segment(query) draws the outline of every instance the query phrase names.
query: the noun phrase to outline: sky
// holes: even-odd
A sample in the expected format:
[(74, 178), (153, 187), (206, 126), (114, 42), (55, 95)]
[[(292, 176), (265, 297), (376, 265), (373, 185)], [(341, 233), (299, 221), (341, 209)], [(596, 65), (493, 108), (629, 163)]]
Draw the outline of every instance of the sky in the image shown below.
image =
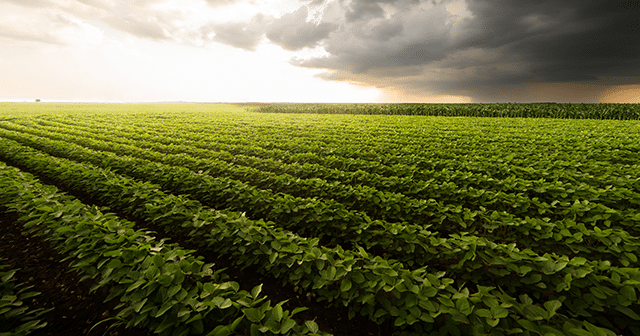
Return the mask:
[(510, 102), (640, 103), (640, 1), (594, 0), (309, 0), (305, 1), (219, 0), (0, 0), (0, 101), (145, 102), (419, 102), (433, 103)]

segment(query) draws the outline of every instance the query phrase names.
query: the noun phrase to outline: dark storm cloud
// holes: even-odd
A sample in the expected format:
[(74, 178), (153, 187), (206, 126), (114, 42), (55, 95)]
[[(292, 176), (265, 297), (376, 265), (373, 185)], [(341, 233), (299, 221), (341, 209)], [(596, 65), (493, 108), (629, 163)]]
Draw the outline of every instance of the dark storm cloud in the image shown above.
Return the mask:
[(625, 82), (640, 83), (640, 24), (640, 6), (638, 1), (510, 1), (477, 0), (459, 1), (368, 1), (334, 1), (326, 8), (322, 23), (332, 23), (334, 28), (325, 39), (314, 42), (322, 44), (329, 55), (311, 59), (293, 59), (292, 63), (299, 66), (326, 69), (323, 79), (348, 80), (381, 87), (392, 85), (399, 89), (416, 93), (422, 91), (487, 97), (493, 88), (531, 83), (574, 82), (596, 83), (607, 76), (609, 85), (615, 85), (615, 77), (626, 77)]
[(461, 47), (492, 48), (506, 46), (505, 52), (521, 55), (532, 65), (532, 78), (548, 81), (569, 80), (592, 80), (604, 75), (621, 76), (630, 72), (640, 75), (638, 64), (640, 57), (640, 31), (633, 28), (632, 24), (640, 15), (636, 1), (518, 1), (517, 5), (511, 1), (484, 1), (476, 0), (469, 2), (469, 10), (479, 17), (469, 26), (475, 33), (470, 35)]

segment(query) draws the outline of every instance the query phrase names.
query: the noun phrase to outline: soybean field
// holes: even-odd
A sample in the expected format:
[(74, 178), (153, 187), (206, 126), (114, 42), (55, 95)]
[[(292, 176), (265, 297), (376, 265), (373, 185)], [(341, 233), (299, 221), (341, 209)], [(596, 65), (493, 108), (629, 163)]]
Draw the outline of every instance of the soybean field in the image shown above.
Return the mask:
[[(0, 266), (1, 285), (0, 332), (19, 334), (46, 332), (61, 322), (59, 305), (47, 304), (49, 294), (26, 272), (54, 266), (49, 272), (74, 275), (78, 280), (65, 280), (64, 290), (82, 292), (95, 316), (77, 318), (88, 321), (82, 332), (123, 330), (172, 335), (640, 335), (640, 111), (637, 105), (488, 104), (484, 106), (277, 104), (116, 104), (0, 103)], [(46, 249), (52, 251), (27, 263), (17, 262)]]

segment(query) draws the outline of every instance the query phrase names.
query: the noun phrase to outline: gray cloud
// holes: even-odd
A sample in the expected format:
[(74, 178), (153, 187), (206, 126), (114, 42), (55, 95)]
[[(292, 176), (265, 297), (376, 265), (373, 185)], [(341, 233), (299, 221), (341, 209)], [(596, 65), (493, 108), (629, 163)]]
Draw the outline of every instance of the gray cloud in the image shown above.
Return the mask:
[(355, 1), (333, 1), (327, 8), (321, 23), (332, 23), (334, 28), (326, 38), (316, 42), (324, 47), (328, 55), (310, 59), (292, 59), (292, 65), (328, 70), (320, 76), (326, 79), (347, 81), (380, 87), (390, 87), (412, 94), (424, 93), (466, 95), (488, 100), (496, 87), (504, 91), (519, 92), (535, 83), (564, 83), (573, 82), (592, 85), (604, 85), (603, 78), (607, 78), (607, 85), (640, 83), (640, 25), (640, 5), (633, 1), (508, 1), (481, 0), (455, 1)]
[[(310, 14), (307, 6), (303, 6), (278, 18), (258, 13), (249, 21), (211, 23), (200, 30), (208, 39), (243, 49), (253, 51), (261, 41), (265, 39), (287, 50), (293, 51), (316, 46), (318, 42), (328, 37), (329, 33), (336, 28), (334, 24), (326, 22), (317, 23), (309, 19)], [(313, 1), (309, 4), (321, 5), (322, 1)], [(213, 33), (213, 37), (207, 37)]]
[[(478, 33), (469, 36), (460, 47), (506, 47), (505, 52), (520, 55), (532, 64), (532, 79), (544, 81), (574, 80), (593, 80), (605, 75), (623, 75), (629, 71), (640, 74), (638, 66), (634, 66), (640, 59), (640, 44), (631, 42), (640, 40), (640, 31), (635, 31), (628, 25), (640, 15), (637, 6), (633, 10), (624, 4), (629, 2), (603, 1), (519, 1), (517, 6), (508, 1), (485, 1), (477, 0), (470, 3), (470, 10), (483, 19), (472, 22), (472, 29)], [(499, 8), (503, 9), (498, 12), (494, 11)]]
[[(328, 9), (336, 27), (322, 43), (329, 56), (305, 60), (292, 60), (295, 65), (351, 72), (361, 74), (369, 71), (374, 72), (387, 68), (408, 67), (440, 60), (446, 56), (452, 42), (452, 38), (448, 22), (450, 15), (443, 6), (431, 6), (427, 3), (417, 7), (413, 2), (399, 1), (395, 3), (386, 3), (386, 9), (381, 12), (377, 10), (369, 10), (376, 15), (352, 16), (353, 8), (360, 8), (352, 3), (332, 3)], [(376, 7), (374, 3), (365, 5), (366, 8)], [(342, 11), (345, 14), (341, 16), (334, 14)]]
[(294, 12), (286, 14), (279, 19), (273, 21), (266, 27), (266, 37), (272, 42), (288, 50), (298, 50), (307, 47), (313, 47), (318, 41), (327, 37), (330, 32), (334, 29), (334, 25), (329, 23), (322, 23), (318, 25), (313, 22), (307, 22), (308, 12), (307, 7), (303, 6)]
[(378, 3), (374, 2), (366, 1), (359, 1), (357, 2), (353, 2), (348, 5), (345, 17), (348, 22), (360, 21), (369, 19), (373, 19), (382, 18), (385, 13)]
[(233, 46), (237, 48), (253, 51), (259, 44), (263, 40), (265, 28), (271, 19), (261, 14), (258, 14), (252, 18), (250, 22), (239, 22), (213, 23), (200, 29), (206, 36), (212, 33), (214, 34), (211, 40)]

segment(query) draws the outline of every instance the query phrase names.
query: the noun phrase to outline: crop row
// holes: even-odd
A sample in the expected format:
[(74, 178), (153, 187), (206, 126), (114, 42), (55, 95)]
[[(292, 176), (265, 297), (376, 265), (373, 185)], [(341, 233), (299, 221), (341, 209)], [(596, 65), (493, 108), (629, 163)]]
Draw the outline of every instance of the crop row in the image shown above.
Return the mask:
[[(288, 164), (304, 163), (304, 169), (299, 169), (298, 173), (315, 174), (328, 169), (338, 172), (337, 177), (341, 176), (340, 171), (358, 172), (363, 171), (389, 177), (400, 177), (418, 179), (438, 178), (437, 173), (443, 169), (454, 170), (470, 170), (478, 174), (489, 175), (495, 178), (503, 178), (517, 173), (533, 180), (544, 179), (558, 179), (568, 182), (582, 181), (597, 186), (610, 177), (623, 177), (628, 173), (635, 174), (636, 169), (627, 165), (636, 163), (638, 157), (635, 139), (625, 136), (625, 132), (633, 132), (633, 128), (618, 125), (598, 126), (598, 133), (594, 134), (594, 125), (586, 125), (570, 135), (562, 125), (549, 125), (556, 130), (535, 138), (514, 139), (504, 138), (505, 129), (492, 130), (490, 135), (483, 129), (469, 133), (467, 138), (459, 128), (455, 133), (458, 139), (416, 139), (417, 135), (403, 132), (401, 138), (409, 142), (388, 148), (389, 137), (385, 137), (382, 145), (379, 139), (368, 147), (360, 144), (350, 147), (344, 143), (344, 132), (339, 133), (336, 140), (326, 143), (321, 141), (326, 135), (313, 137), (311, 145), (307, 146), (296, 139), (280, 135), (280, 141), (274, 134), (268, 134), (270, 141), (266, 142), (258, 137), (243, 142), (236, 133), (225, 134), (226, 124), (209, 131), (185, 124), (190, 131), (176, 131), (155, 125), (152, 132), (135, 126), (114, 129), (104, 125), (97, 125), (93, 122), (88, 126), (92, 133), (111, 132), (123, 132), (123, 137), (135, 140), (145, 139), (167, 144), (181, 144), (218, 151), (225, 151), (237, 156), (232, 162), (246, 164), (242, 161), (251, 160), (250, 155), (263, 159), (276, 159)], [(607, 142), (595, 140), (603, 137), (603, 132), (609, 134)], [(275, 144), (286, 147), (278, 150), (269, 147)], [(521, 146), (522, 141), (529, 142), (525, 148)], [(562, 174), (557, 175), (555, 169), (562, 169)], [(65, 124), (61, 127), (68, 131), (69, 125)], [(478, 131), (482, 131), (483, 137), (476, 136)], [(331, 179), (333, 174), (328, 174), (325, 178)], [(553, 141), (564, 143), (561, 147)], [(530, 130), (523, 126), (525, 132)]]
[(354, 114), (381, 114), (404, 115), (443, 116), (503, 117), (532, 118), (600, 119), (607, 119), (636, 120), (640, 119), (640, 109), (637, 104), (567, 104), (549, 103), (527, 104), (309, 104), (291, 104), (270, 104), (248, 105), (247, 110), (264, 113), (289, 113)]
[[(343, 176), (343, 180), (359, 184), (352, 186), (338, 182), (328, 183), (314, 179), (300, 178), (300, 172), (281, 169), (289, 165), (272, 165), (273, 161), (256, 159), (248, 160), (241, 155), (200, 149), (194, 144), (174, 144), (175, 140), (155, 137), (147, 138), (136, 136), (134, 140), (115, 138), (118, 133), (100, 136), (93, 132), (81, 132), (61, 133), (48, 130), (49, 136), (58, 133), (58, 137), (86, 145), (91, 145), (96, 149), (116, 151), (144, 157), (146, 151), (151, 150), (169, 154), (188, 154), (197, 158), (188, 163), (193, 167), (207, 167), (211, 174), (230, 177), (244, 181), (255, 181), (259, 187), (268, 188), (298, 196), (306, 195), (335, 199), (352, 208), (365, 211), (373, 217), (391, 221), (411, 221), (417, 224), (426, 215), (414, 209), (421, 202), (410, 197), (437, 199), (443, 203), (510, 212), (516, 211), (517, 215), (534, 217), (543, 214), (557, 220), (569, 217), (580, 222), (585, 221), (589, 222), (618, 214), (608, 221), (629, 223), (628, 227), (634, 228), (635, 211), (628, 213), (613, 209), (640, 204), (640, 194), (624, 187), (596, 188), (584, 183), (567, 184), (562, 182), (530, 181), (512, 178), (502, 181), (485, 177), (485, 181), (500, 182), (514, 186), (518, 190), (499, 188), (494, 184), (485, 184), (479, 189), (466, 185), (459, 185), (453, 182), (466, 181), (475, 176), (450, 176), (446, 179), (422, 181), (402, 177), (402, 188), (396, 188), (398, 180), (365, 172), (347, 173), (336, 170), (333, 174)], [(88, 138), (125, 144), (142, 148), (125, 147), (112, 144), (97, 148), (101, 144), (94, 142), (85, 142)], [(576, 199), (585, 204), (577, 211), (575, 203)], [(554, 210), (549, 212), (549, 203), (553, 203)], [(362, 202), (373, 198), (373, 203)], [(179, 160), (190, 160), (181, 156)], [(147, 158), (157, 160), (157, 156)]]
[(59, 192), (57, 188), (40, 184), (29, 175), (0, 163), (0, 204), (22, 216), (18, 219), (32, 233), (46, 237), (58, 249), (67, 252), (73, 269), (81, 271), (84, 275), (83, 279), (94, 279), (92, 290), (105, 286), (109, 287), (111, 293), (107, 300), (119, 298), (119, 317), (127, 320), (127, 326), (144, 326), (161, 335), (178, 335), (201, 334), (206, 330), (208, 335), (228, 335), (233, 332), (252, 335), (265, 334), (314, 334), (318, 332), (316, 323), (310, 321), (300, 326), (290, 317), (301, 309), (290, 312), (282, 309), (282, 302), (272, 306), (261, 293), (259, 285), (250, 292), (241, 290), (236, 282), (224, 281), (228, 277), (219, 270), (214, 272), (211, 264), (204, 264), (201, 257), (196, 257), (176, 244), (167, 244), (152, 237), (150, 231), (134, 230), (133, 223), (117, 218), (114, 214), (102, 213), (98, 208), (87, 206), (69, 196)]
[[(212, 175), (224, 174), (223, 169), (233, 170), (235, 168), (217, 164), (210, 160), (198, 160), (182, 155), (165, 155), (129, 146), (109, 144), (86, 140), (74, 140), (101, 150), (113, 150), (121, 154), (133, 154), (144, 158), (171, 163), (173, 167), (150, 163), (135, 157), (126, 158), (110, 155), (110, 160), (105, 159), (105, 151), (99, 154), (67, 143), (49, 142), (42, 138), (27, 140), (23, 135), (20, 139), (35, 147), (46, 150), (54, 154), (104, 165), (108, 162), (119, 161), (119, 164), (112, 163), (109, 167), (128, 174), (139, 172), (136, 176), (145, 177), (148, 171), (154, 170), (173, 177), (154, 181), (188, 193), (209, 204), (244, 211), (259, 218), (271, 219), (288, 228), (296, 229), (302, 234), (308, 233), (329, 239), (332, 244), (352, 245), (356, 242), (375, 249), (376, 242), (385, 241), (381, 236), (371, 236), (376, 225), (384, 230), (394, 226), (380, 221), (371, 221), (365, 216), (359, 216), (337, 206), (327, 206), (325, 202), (306, 199), (295, 199), (276, 195), (227, 180), (208, 178), (206, 174), (192, 172), (174, 167), (178, 165), (195, 170), (208, 168)], [(448, 232), (446, 225), (451, 225), (472, 232), (482, 225), (491, 232), (494, 238), (513, 239), (528, 246), (545, 250), (552, 248), (558, 254), (575, 254), (590, 258), (609, 259), (613, 257), (623, 265), (636, 265), (635, 251), (638, 245), (638, 239), (619, 227), (599, 231), (596, 225), (590, 228), (583, 224), (576, 225), (575, 217), (556, 222), (534, 217), (519, 219), (505, 212), (463, 209), (455, 206), (444, 206), (434, 201), (421, 201), (422, 217), (440, 219), (437, 233), (426, 233), (423, 226), (407, 225), (425, 241)], [(402, 248), (396, 244), (389, 255), (411, 264), (425, 265), (433, 260), (416, 257), (407, 253), (416, 251), (416, 244), (410, 243), (409, 247)], [(630, 221), (627, 225), (632, 231), (634, 223), (640, 219), (634, 212), (626, 218), (618, 215), (616, 211), (601, 207), (600, 212), (592, 215), (608, 221), (615, 220), (618, 226)], [(566, 207), (574, 213), (584, 213), (597, 208), (594, 204), (574, 202)], [(384, 199), (386, 194), (374, 194), (359, 200), (366, 204), (376, 203), (375, 198)], [(557, 240), (563, 240), (563, 246), (557, 247)], [(467, 223), (472, 222), (478, 227), (469, 227)], [(341, 230), (337, 239), (331, 236)], [(412, 223), (413, 218), (401, 218)], [(395, 206), (410, 207), (406, 203)], [(571, 214), (565, 210), (560, 216)], [(313, 223), (311, 227), (299, 225)], [(285, 209), (277, 214), (277, 209)]]
[[(297, 178), (319, 178), (338, 181), (347, 184), (361, 184), (386, 192), (401, 193), (405, 195), (420, 198), (436, 198), (446, 203), (478, 205), (495, 210), (504, 210), (515, 206), (521, 211), (536, 212), (540, 210), (544, 213), (545, 205), (537, 205), (533, 197), (547, 203), (559, 200), (572, 203), (577, 199), (600, 203), (614, 208), (622, 203), (629, 204), (640, 204), (640, 195), (632, 189), (638, 190), (639, 182), (637, 177), (623, 181), (604, 174), (600, 170), (598, 177), (591, 175), (573, 177), (569, 182), (536, 180), (527, 180), (511, 176), (500, 179), (484, 174), (475, 174), (447, 169), (439, 171), (430, 171), (428, 180), (420, 179), (417, 175), (425, 175), (425, 170), (407, 172), (413, 176), (397, 176), (389, 177), (365, 171), (348, 172), (318, 164), (302, 164), (278, 162), (273, 157), (283, 158), (286, 154), (276, 152), (272, 157), (259, 158), (245, 155), (234, 149), (212, 150), (203, 142), (188, 141), (178, 138), (121, 133), (115, 130), (107, 130), (103, 132), (96, 130), (73, 131), (62, 126), (57, 128), (46, 128), (46, 133), (53, 134), (64, 132), (60, 136), (87, 138), (130, 144), (167, 153), (188, 153), (196, 156), (219, 159), (229, 163), (255, 168), (264, 173), (287, 174)], [(585, 164), (577, 162), (567, 162), (571, 169), (584, 169)], [(507, 169), (521, 175), (521, 166), (513, 165)], [(393, 165), (389, 170), (396, 171), (403, 169)], [(254, 173), (251, 171), (242, 171), (238, 175)], [(600, 188), (607, 183), (616, 187)], [(29, 130), (18, 128), (22, 131), (33, 132), (33, 125)], [(443, 161), (456, 162), (456, 158)], [(563, 169), (563, 176), (567, 175), (567, 169)], [(296, 162), (299, 158), (285, 160)], [(615, 170), (621, 167), (608, 167)], [(295, 184), (304, 184), (304, 180)], [(265, 176), (257, 179), (264, 180)]]
[[(318, 177), (329, 180), (337, 180), (346, 184), (364, 184), (382, 191), (393, 192), (419, 198), (434, 198), (444, 203), (461, 205), (465, 207), (476, 207), (481, 206), (486, 209), (511, 212), (518, 211), (518, 216), (537, 217), (539, 211), (554, 220), (570, 217), (584, 216), (587, 221), (597, 221), (603, 216), (611, 216), (611, 212), (601, 206), (625, 209), (628, 204), (634, 207), (640, 202), (637, 190), (640, 185), (640, 181), (637, 177), (624, 179), (615, 177), (601, 171), (596, 178), (594, 175), (582, 176), (568, 183), (559, 181), (525, 180), (511, 176), (499, 180), (487, 175), (446, 170), (437, 172), (436, 177), (425, 181), (411, 177), (385, 177), (378, 174), (361, 171), (353, 173), (316, 166), (293, 164), (282, 164), (272, 159), (255, 159), (235, 153), (194, 149), (195, 144), (187, 146), (173, 145), (176, 139), (153, 137), (136, 145), (147, 146), (144, 142), (151, 143), (170, 142), (161, 151), (172, 153), (191, 150), (197, 154), (224, 160), (235, 165), (241, 164), (278, 174), (288, 173), (296, 177)], [(381, 198), (382, 203), (377, 207), (391, 210), (377, 212), (386, 216), (385, 220), (398, 221), (403, 219), (393, 218), (395, 212), (392, 207), (397, 198), (392, 194)], [(633, 219), (636, 213), (620, 214), (627, 223), (631, 217), (631, 228), (635, 225)], [(552, 212), (546, 211), (548, 204), (538, 204), (538, 200), (562, 208)], [(299, 183), (285, 183), (286, 188), (294, 189), (299, 185), (304, 189), (304, 180)], [(508, 170), (515, 174), (522, 175), (521, 167), (512, 165)], [(587, 164), (574, 161), (575, 167), (566, 167), (583, 170)], [(363, 204), (362, 199), (354, 196), (350, 204)], [(591, 204), (578, 206), (580, 211), (576, 211), (575, 200)], [(264, 175), (254, 180), (267, 182)], [(562, 176), (567, 175), (568, 169), (563, 169)], [(619, 170), (619, 167), (609, 167), (608, 170)], [(411, 209), (401, 205), (399, 209)], [(375, 217), (373, 209), (368, 212)], [(89, 136), (96, 137), (96, 131)], [(115, 141), (112, 133), (110, 141)], [(580, 218), (572, 218), (580, 223)], [(237, 174), (250, 174), (245, 171)], [(529, 166), (528, 170), (536, 170)], [(548, 174), (547, 178), (555, 178)], [(138, 135), (133, 138), (140, 140)], [(151, 145), (153, 149), (159, 146)], [(544, 171), (549, 171), (548, 166)], [(318, 185), (312, 182), (312, 186)], [(600, 187), (609, 184), (604, 188)]]
[[(395, 324), (403, 325), (407, 319), (413, 325), (419, 318), (431, 322), (435, 321), (429, 313), (421, 314), (418, 304), (429, 307), (435, 317), (448, 311), (446, 306), (440, 307), (427, 299), (444, 290), (453, 291), (448, 281), (441, 282), (442, 275), (431, 275), (431, 282), (424, 284), (415, 280), (423, 278), (424, 270), (409, 272), (398, 263), (390, 263), (382, 259), (370, 257), (363, 249), (357, 252), (345, 251), (340, 248), (328, 249), (317, 246), (318, 239), (308, 240), (266, 225), (262, 222), (253, 222), (238, 214), (204, 209), (195, 202), (178, 197), (166, 196), (148, 183), (137, 185), (126, 179), (104, 184), (96, 182), (96, 177), (113, 175), (106, 171), (97, 171), (93, 174), (70, 163), (55, 165), (51, 160), (43, 161), (32, 153), (25, 153), (24, 159), (31, 161), (30, 170), (50, 170), (48, 177), (57, 176), (71, 184), (85, 183), (85, 187), (93, 186), (102, 199), (108, 198), (113, 202), (119, 202), (119, 210), (132, 215), (137, 215), (173, 230), (179, 229), (181, 222), (189, 230), (195, 241), (213, 248), (219, 252), (232, 254), (239, 263), (246, 265), (256, 264), (266, 265), (269, 272), (285, 277), (302, 287), (314, 287), (317, 294), (327, 300), (348, 303), (352, 301), (362, 306), (362, 311), (381, 322), (389, 314), (381, 305), (381, 301), (397, 316)], [(450, 297), (451, 293), (444, 292), (442, 297)], [(129, 184), (134, 184), (131, 189), (123, 190)], [(80, 172), (81, 177), (68, 175)], [(345, 296), (339, 289), (349, 292)], [(295, 273), (288, 270), (293, 266)], [(80, 190), (91, 194), (90, 190)], [(403, 280), (396, 282), (396, 277)], [(405, 300), (409, 301), (404, 308)]]
[[(448, 239), (436, 238), (438, 233), (426, 231), (414, 225), (390, 226), (378, 221), (372, 222), (370, 226), (354, 225), (346, 225), (336, 230), (326, 222), (310, 228), (327, 235), (332, 243), (346, 245), (361, 244), (377, 254), (390, 256), (410, 264), (425, 265), (429, 264), (433, 267), (451, 267), (450, 264), (457, 264), (460, 272), (465, 270), (465, 264), (478, 266), (468, 257), (459, 261), (458, 250), (469, 250), (469, 244), (475, 244), (472, 236), (459, 239)], [(189, 193), (199, 199), (210, 199), (212, 193), (219, 197), (237, 199), (239, 204), (255, 206), (254, 193), (248, 193), (246, 197), (241, 197), (242, 188), (233, 188), (227, 184), (221, 189), (211, 184), (211, 179), (183, 168), (153, 164), (137, 158), (125, 158), (104, 153), (96, 153), (89, 150), (71, 146), (65, 143), (49, 142), (42, 139), (33, 139), (29, 144), (38, 147), (46, 147), (48, 151), (53, 151), (59, 155), (90, 161), (102, 165), (143, 178), (150, 178), (175, 190)], [(584, 235), (588, 241), (593, 237), (606, 241), (606, 245), (587, 250), (585, 255), (593, 257), (595, 249), (624, 257), (624, 262), (637, 262), (632, 252), (634, 247), (633, 238), (611, 230), (600, 231), (588, 230), (584, 227), (580, 227), (581, 232), (572, 233), (569, 228), (561, 227), (563, 233), (574, 240)], [(279, 224), (288, 227), (297, 227), (296, 222), (286, 221), (286, 215)], [(495, 270), (489, 268), (480, 270), (504, 275), (505, 270)], [(471, 276), (476, 279), (484, 279), (482, 272), (476, 271)], [(504, 245), (500, 245), (507, 255), (512, 253), (512, 248), (508, 248)], [(586, 244), (576, 244), (578, 251), (584, 250)], [(267, 198), (262, 200), (268, 205), (276, 200)], [(626, 243), (625, 250), (621, 250), (622, 242)], [(491, 252), (486, 258), (492, 258), (495, 252)], [(451, 244), (459, 248), (451, 251)], [(12, 153), (10, 144), (5, 147)], [(421, 242), (429, 241), (431, 246)], [(489, 242), (488, 245), (499, 245)], [(16, 148), (13, 152), (20, 151)], [(152, 171), (156, 174), (148, 174)]]
[[(473, 333), (472, 323), (487, 318), (481, 328), (492, 333), (511, 332), (537, 333), (528, 322), (546, 321), (550, 333), (600, 334), (595, 324), (622, 334), (638, 333), (637, 266), (639, 188), (637, 122), (585, 121), (371, 116), (287, 115), (245, 113), (217, 114), (190, 112), (135, 114), (123, 114), (54, 114), (0, 121), (1, 135), (53, 155), (93, 164), (107, 169), (56, 159), (5, 140), (0, 146), (15, 162), (53, 180), (64, 189), (84, 195), (86, 189), (103, 204), (126, 208), (114, 195), (130, 195), (136, 209), (153, 203), (154, 211), (138, 221), (151, 221), (154, 213), (168, 232), (196, 217), (207, 227), (206, 205), (246, 211), (249, 218), (269, 220), (267, 227), (319, 237), (317, 247), (342, 245), (347, 253), (360, 253), (394, 264), (393, 258), (411, 267), (426, 266), (425, 271), (461, 293), (468, 289), (467, 299), (474, 314), (465, 315), (469, 324), (451, 311), (436, 316), (433, 323), (418, 320), (412, 325), (389, 310), (382, 299), (374, 298), (383, 308), (372, 308), (373, 320), (400, 323), (395, 333), (406, 330), (452, 333), (451, 319), (461, 333)], [(280, 263), (281, 252), (264, 240), (259, 248), (270, 250), (254, 263)], [(496, 321), (495, 317), (504, 313), (482, 300), (483, 306), (472, 302), (484, 288), (508, 314)], [(370, 309), (367, 304), (350, 302), (352, 314)], [(309, 297), (328, 298), (318, 294), (311, 280), (311, 289), (299, 289)], [(207, 245), (206, 230), (191, 239)], [(449, 298), (460, 314), (466, 303)], [(241, 266), (243, 254), (226, 254)], [(435, 303), (446, 304), (440, 292), (430, 299)], [(411, 208), (412, 201), (427, 202), (426, 208)], [(511, 302), (525, 304), (525, 318)], [(46, 167), (72, 165), (74, 172)], [(281, 278), (285, 282), (292, 269), (282, 268)], [(343, 287), (341, 280), (321, 289)], [(238, 213), (219, 212), (237, 219)], [(545, 315), (527, 305), (545, 309)], [(191, 233), (185, 226), (179, 236)], [(430, 313), (417, 302), (422, 314)], [(565, 324), (582, 327), (580, 332)], [(395, 302), (396, 294), (385, 298)], [(330, 299), (338, 306), (344, 301)]]
[[(614, 295), (610, 298), (616, 298), (616, 300), (622, 300), (620, 294), (614, 294), (616, 292), (601, 285), (608, 282), (622, 281), (619, 275), (623, 274), (623, 277), (632, 277), (634, 273), (623, 269), (611, 268), (605, 263), (598, 263), (588, 262), (582, 258), (575, 258), (571, 260), (567, 259), (563, 260), (562, 259), (549, 263), (549, 256), (542, 257), (537, 257), (538, 264), (547, 268), (543, 271), (547, 274), (551, 275), (564, 270), (568, 274), (564, 276), (565, 283), (568, 279), (569, 284), (562, 285), (558, 282), (556, 290), (561, 291), (566, 288), (572, 287), (572, 297), (576, 294), (578, 294), (579, 300), (583, 300), (583, 295), (586, 300), (598, 300), (609, 295)], [(103, 198), (108, 198), (109, 191), (105, 189), (104, 184), (98, 183), (100, 174), (106, 175), (109, 172), (98, 172), (90, 176), (89, 172), (81, 169), (80, 165), (68, 166), (68, 172), (61, 170), (56, 171), (54, 162), (50, 160), (37, 163), (39, 157), (31, 152), (29, 153), (23, 153), (23, 160), (31, 160), (27, 158), (31, 158), (33, 164), (39, 166), (38, 170), (52, 170), (49, 174), (51, 176), (60, 176), (61, 181), (69, 181), (68, 184), (79, 184), (81, 179), (85, 179), (84, 185), (79, 189), (86, 191), (84, 188), (89, 188), (97, 183), (96, 187), (99, 192), (96, 192), (96, 195), (102, 195)], [(183, 206), (176, 210), (177, 205), (174, 205), (166, 207), (158, 206), (162, 208), (157, 214), (162, 218), (167, 217), (171, 217), (172, 213), (178, 213), (180, 220), (171, 220), (170, 223), (179, 223), (189, 218), (192, 218), (193, 214), (200, 214), (204, 212), (196, 205), (196, 209), (190, 212)], [(125, 197), (119, 201), (125, 204), (135, 204), (132, 206), (137, 206), (140, 212), (141, 203), (147, 204), (152, 203), (161, 204), (161, 201), (137, 201), (126, 197), (129, 196), (121, 190), (111, 191), (114, 196), (111, 197), (117, 199)], [(636, 314), (630, 309), (625, 309), (632, 302), (620, 301), (616, 301), (614, 308), (624, 314)], [(576, 297), (567, 300), (568, 303), (577, 304), (573, 307), (579, 307), (579, 311), (586, 311), (583, 309), (592, 309), (597, 302), (592, 302), (592, 307), (585, 306), (584, 303), (570, 302)], [(154, 190), (152, 186), (148, 187), (144, 191), (137, 189), (134, 194), (141, 194), (146, 195), (151, 194), (150, 190)], [(608, 279), (602, 276), (596, 276), (595, 273), (607, 272), (608, 269), (613, 278)], [(593, 281), (598, 281), (602, 283), (597, 286), (597, 290), (592, 288), (588, 288)], [(277, 262), (281, 256), (276, 254), (275, 258), (272, 254), (268, 262)], [(502, 294), (499, 299), (510, 301), (507, 305), (513, 304), (514, 299), (510, 299)], [(546, 308), (561, 302), (557, 300), (546, 301), (555, 303), (544, 304)], [(343, 286), (350, 287), (354, 282), (348, 282), (349, 285), (344, 285), (344, 279), (341, 283), (340, 288), (344, 290)], [(579, 288), (582, 287), (591, 293), (581, 293)], [(547, 315), (534, 315), (534, 321), (536, 317), (549, 316), (550, 312), (546, 312)], [(438, 300), (443, 304), (448, 301), (441, 300), (442, 295), (440, 294)], [(576, 275), (579, 278), (572, 282), (572, 274)], [(479, 308), (478, 313), (483, 314), (485, 308)], [(512, 253), (517, 254), (518, 250), (511, 247)], [(629, 290), (626, 285), (623, 290), (625, 293)], [(526, 324), (526, 322), (519, 321), (518, 323), (522, 326), (523, 323)], [(281, 253), (281, 250), (276, 249), (275, 253)], [(77, 172), (76, 175), (68, 175), (73, 172)], [(375, 313), (384, 315), (379, 310)], [(606, 305), (613, 303), (610, 299)], [(630, 283), (633, 283), (632, 278), (629, 278)], [(554, 309), (553, 314), (560, 306)], [(456, 307), (458, 308), (458, 301), (456, 301)], [(427, 277), (429, 280), (434, 281), (431, 278)], [(477, 292), (471, 296), (479, 294)], [(521, 295), (521, 300), (528, 301), (523, 299)], [(532, 270), (524, 271), (526, 273)], [(586, 273), (580, 274), (580, 273), (586, 271)], [(486, 299), (481, 302), (485, 303)], [(264, 242), (261, 246), (265, 246)], [(579, 267), (585, 265), (587, 267)], [(585, 277), (584, 279), (580, 280), (579, 279)], [(472, 313), (467, 315), (472, 316)], [(564, 296), (562, 300), (566, 299)], [(333, 273), (331, 270), (329, 273)], [(213, 235), (218, 236), (219, 234)], [(168, 210), (173, 208), (173, 210)], [(622, 305), (623, 303), (627, 305)]]
[[(525, 270), (531, 270), (531, 265), (526, 264), (532, 257), (531, 252), (525, 251), (521, 253), (514, 249), (515, 244), (499, 245), (484, 239), (479, 240), (478, 237), (468, 236), (447, 239), (441, 238), (436, 238), (434, 233), (411, 226), (383, 226), (380, 230), (373, 226), (360, 228), (354, 237), (343, 232), (333, 232), (327, 229), (328, 234), (332, 234), (333, 241), (357, 243), (375, 251), (387, 251), (386, 253), (406, 263), (412, 261), (420, 265), (429, 265), (433, 267), (445, 267), (464, 274), (468, 271), (473, 271), (472, 275), (475, 280), (479, 281), (491, 274), (504, 276), (512, 271), (518, 272), (520, 266)], [(172, 180), (182, 182), (173, 188), (196, 196), (203, 191), (194, 190), (194, 185), (209, 189), (206, 183), (199, 182), (190, 184), (194, 177), (192, 173), (183, 170), (176, 175), (177, 167), (168, 167), (161, 169), (156, 166), (147, 166), (143, 160), (130, 159), (136, 168), (146, 172), (147, 179), (161, 181)], [(8, 149), (7, 157), (14, 159), (39, 155), (39, 153), (17, 146), (5, 141), (3, 145)], [(482, 255), (485, 260), (490, 264), (493, 258), (503, 258), (497, 269), (490, 267), (478, 269), (477, 264), (472, 262), (472, 255), (477, 252)], [(513, 282), (509, 279), (500, 279), (499, 283), (508, 286)], [(469, 252), (464, 258), (460, 259), (460, 250)], [(103, 158), (99, 162), (111, 162), (115, 159)], [(532, 267), (542, 274), (541, 265)], [(79, 172), (73, 180), (79, 180), (83, 175)], [(108, 165), (122, 171), (122, 166)], [(73, 149), (67, 148), (66, 153), (74, 153)], [(83, 152), (84, 157), (90, 156), (91, 152)], [(630, 243), (626, 248), (631, 250), (634, 246)], [(164, 176), (158, 179), (149, 176)], [(342, 231), (354, 229), (346, 227)], [(540, 276), (532, 275), (534, 279)], [(517, 261), (524, 260), (525, 264)], [(22, 153), (12, 155), (8, 153)], [(511, 264), (505, 268), (504, 264)], [(78, 166), (78, 171), (83, 170)]]
[(16, 269), (6, 269), (10, 266), (2, 264), (4, 259), (0, 258), (0, 336), (21, 336), (26, 335), (38, 329), (42, 328), (47, 324), (37, 318), (45, 312), (43, 309), (31, 309), (25, 301), (41, 293), (29, 291), (32, 288), (23, 283), (16, 283), (15, 275)]

